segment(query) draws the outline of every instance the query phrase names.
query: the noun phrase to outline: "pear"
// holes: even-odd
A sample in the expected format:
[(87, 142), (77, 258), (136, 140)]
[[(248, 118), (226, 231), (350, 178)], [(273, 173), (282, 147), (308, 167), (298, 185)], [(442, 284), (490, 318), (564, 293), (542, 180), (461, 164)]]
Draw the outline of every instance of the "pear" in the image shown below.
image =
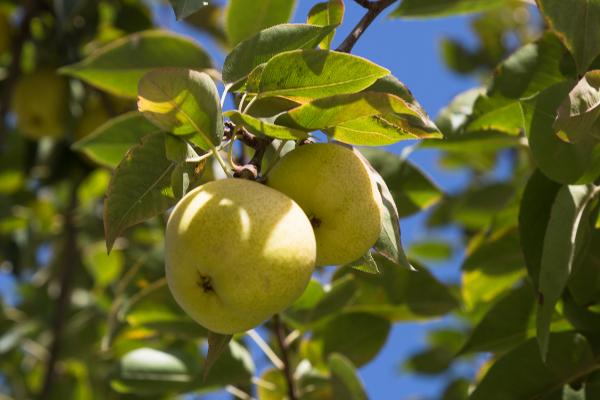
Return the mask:
[(308, 283), (315, 265), (316, 251), (316, 242), (310, 222), (302, 210), (293, 200), (279, 192), (259, 183), (238, 179), (225, 179), (207, 183), (187, 193), (175, 207), (167, 222), (165, 248), (167, 282), (176, 301), (194, 320), (211, 331), (223, 334), (232, 334), (253, 328), (274, 314), (284, 310), (302, 294)]
[(36, 140), (46, 137), (59, 138), (64, 136), (66, 128), (66, 117), (68, 110), (68, 98), (69, 92), (67, 80), (50, 69), (41, 69), (19, 78), (15, 85), (12, 98), (12, 109), (16, 116), (18, 129), (25, 137)]
[(267, 185), (289, 196), (299, 204), (308, 216), (313, 226), (317, 244), (317, 265), (343, 265), (356, 260), (368, 252), (378, 239), (381, 229), (381, 216), (382, 200), (375, 183), (369, 171), (369, 167), (362, 158), (351, 149), (335, 144), (322, 143), (303, 145), (288, 153), (274, 166), (267, 178)]

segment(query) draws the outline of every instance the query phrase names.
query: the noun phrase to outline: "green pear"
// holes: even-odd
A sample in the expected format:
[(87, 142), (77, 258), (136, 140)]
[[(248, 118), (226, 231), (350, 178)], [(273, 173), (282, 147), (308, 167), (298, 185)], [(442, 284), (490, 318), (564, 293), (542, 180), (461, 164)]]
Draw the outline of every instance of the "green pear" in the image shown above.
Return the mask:
[(279, 192), (259, 183), (238, 179), (226, 179), (207, 183), (193, 190), (183, 197), (174, 209), (168, 220), (165, 239), (166, 275), (169, 287), (176, 301), (197, 322), (212, 331), (223, 334), (232, 334), (253, 328), (274, 314), (285, 309), (302, 294), (309, 281), (315, 265), (316, 251), (316, 242), (310, 222), (302, 210), (293, 200)]
[(268, 176), (267, 185), (289, 196), (299, 204), (308, 216), (313, 226), (317, 244), (317, 265), (343, 265), (356, 260), (368, 252), (378, 239), (381, 228), (381, 214), (382, 200), (365, 161), (351, 149), (335, 144), (304, 144), (284, 156), (273, 168)]
[(67, 80), (49, 69), (41, 69), (19, 78), (15, 85), (12, 98), (12, 109), (16, 116), (18, 129), (26, 137), (36, 140), (45, 137), (59, 138), (64, 136), (66, 132), (66, 117), (68, 110), (68, 96), (69, 92)]

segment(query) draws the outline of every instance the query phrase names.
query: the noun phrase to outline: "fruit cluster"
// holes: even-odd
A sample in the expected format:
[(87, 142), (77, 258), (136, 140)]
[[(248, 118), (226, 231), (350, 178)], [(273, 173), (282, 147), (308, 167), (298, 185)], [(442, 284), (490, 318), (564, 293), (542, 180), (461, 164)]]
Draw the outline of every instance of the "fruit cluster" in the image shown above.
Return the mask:
[(304, 292), (315, 266), (342, 265), (352, 262), (368, 252), (378, 239), (381, 228), (381, 198), (370, 172), (370, 166), (356, 151), (337, 144), (308, 144), (297, 148), (284, 156), (270, 172), (265, 185), (252, 181), (233, 178), (209, 182), (191, 191), (176, 205), (169, 218), (166, 234), (166, 276), (172, 294), (181, 307), (200, 324), (214, 332), (230, 334), (249, 330), (290, 305)]

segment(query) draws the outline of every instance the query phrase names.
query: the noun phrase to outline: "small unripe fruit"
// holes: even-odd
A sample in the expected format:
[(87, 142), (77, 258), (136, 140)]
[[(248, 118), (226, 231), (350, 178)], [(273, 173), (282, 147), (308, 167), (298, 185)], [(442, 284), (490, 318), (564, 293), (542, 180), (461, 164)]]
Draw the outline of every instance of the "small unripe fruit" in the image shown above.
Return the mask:
[(253, 328), (274, 314), (284, 310), (301, 295), (309, 281), (315, 264), (316, 244), (311, 225), (303, 211), (292, 199), (273, 189), (255, 182), (239, 179), (226, 179), (207, 183), (189, 192), (175, 207), (168, 221), (166, 232), (166, 275), (169, 287), (176, 301), (192, 318), (211, 331), (223, 334), (232, 334)]

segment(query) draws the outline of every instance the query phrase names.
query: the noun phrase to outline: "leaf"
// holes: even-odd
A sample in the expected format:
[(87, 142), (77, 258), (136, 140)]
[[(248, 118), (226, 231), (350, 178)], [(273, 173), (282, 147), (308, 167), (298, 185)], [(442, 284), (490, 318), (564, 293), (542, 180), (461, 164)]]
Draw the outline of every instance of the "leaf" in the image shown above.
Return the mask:
[(538, 7), (549, 26), (557, 35), (573, 55), (576, 63), (578, 72), (582, 74), (586, 71), (592, 62), (600, 53), (600, 27), (594, 22), (600, 20), (600, 3), (596, 0), (565, 0), (561, 1), (551, 0), (537, 0)]
[[(325, 2), (321, 2), (314, 5), (309, 11), (307, 19), (307, 23), (319, 26), (339, 26), (343, 21), (345, 6), (343, 0), (330, 0)], [(332, 30), (319, 44), (319, 48), (324, 49), (330, 49), (332, 41), (336, 32)]]
[(418, 111), (399, 97), (385, 93), (373, 92), (361, 92), (359, 93), (339, 95), (317, 99), (297, 107), (280, 115), (277, 119), (276, 123), (300, 129), (315, 130), (333, 127), (340, 124), (360, 118), (382, 114), (396, 114), (400, 117), (405, 116), (410, 116), (420, 119), (425, 118)]
[(208, 1), (209, 4), (204, 6), (187, 18), (185, 22), (201, 32), (208, 34), (213, 39), (222, 47), (227, 47), (228, 38), (225, 30), (223, 18), (224, 14), (224, 7), (221, 6), (210, 1)]
[(586, 136), (590, 136), (597, 141), (600, 141), (600, 123), (598, 119), (600, 115), (600, 70), (594, 70), (586, 73), (582, 79), (578, 82), (558, 108), (556, 119), (554, 123), (554, 128), (561, 139), (571, 143), (583, 140)]
[(169, 0), (174, 11), (176, 16), (177, 20), (183, 19), (191, 15), (196, 12), (203, 7), (208, 5), (208, 1), (202, 0)]
[(352, 55), (338, 52), (313, 49), (315, 50), (295, 50), (281, 53), (275, 56), (268, 61), (263, 71), (258, 90), (258, 96), (263, 97), (279, 95), (296, 98), (318, 98), (361, 91), (374, 83), (377, 79), (389, 74), (388, 70), (375, 64), (368, 60)]
[(535, 302), (535, 296), (534, 289), (528, 285), (523, 285), (518, 288), (512, 290), (507, 293), (487, 311), (483, 318), (476, 326), (459, 353), (460, 355), (478, 352), (491, 352), (496, 353), (506, 351), (534, 335), (528, 333)]
[(568, 94), (574, 83), (570, 81), (564, 81), (540, 92), (537, 96), (521, 101), (525, 120), (531, 121), (526, 127), (526, 131), (534, 160), (538, 168), (547, 176), (553, 180), (563, 184), (580, 183), (587, 183), (593, 181), (600, 172), (597, 146), (594, 139), (587, 136), (576, 143), (566, 143), (558, 138), (554, 131), (554, 123), (557, 109), (562, 101)]
[(335, 353), (328, 356), (328, 367), (331, 372), (331, 378), (333, 390), (333, 397), (337, 399), (356, 400), (367, 400), (368, 398), (362, 383), (358, 377), (356, 369), (350, 360), (340, 354)]
[(212, 367), (219, 358), (227, 348), (232, 339), (232, 335), (224, 335), (208, 331), (208, 351), (205, 362), (203, 368), (203, 379), (206, 380)]
[(440, 240), (424, 240), (417, 242), (413, 242), (408, 249), (408, 257), (426, 261), (432, 261), (443, 262), (448, 260), (453, 256), (454, 250), (450, 243)]
[(441, 17), (450, 15), (470, 13), (483, 11), (504, 5), (506, 0), (403, 0), (398, 8), (389, 15), (392, 17), (415, 18), (422, 18)]
[(182, 392), (198, 377), (198, 371), (194, 363), (186, 353), (160, 351), (149, 348), (139, 348), (126, 354), (120, 359), (118, 369), (118, 378), (111, 381), (112, 388), (120, 393), (133, 393), (145, 395), (155, 395)]
[(100, 242), (96, 242), (85, 247), (82, 259), (83, 264), (92, 276), (95, 284), (99, 288), (104, 288), (111, 284), (120, 274), (124, 265), (124, 256), (122, 252), (118, 251), (114, 251), (110, 254), (106, 254), (106, 249), (104, 243)]
[(192, 70), (177, 68), (163, 68), (149, 72), (140, 80), (138, 92), (138, 109), (148, 119), (160, 128), (178, 135), (188, 135), (189, 139), (204, 150), (209, 150), (219, 144), (223, 136), (224, 129), (219, 96), (215, 84), (207, 74)]
[(534, 339), (529, 340), (498, 359), (492, 366), (470, 396), (469, 400), (490, 400), (548, 398), (555, 394), (562, 391), (562, 384), (573, 382), (583, 376), (597, 368), (597, 362), (594, 358), (589, 344), (583, 336), (570, 332), (552, 334), (551, 339), (555, 345), (550, 349), (545, 364), (541, 359)]
[(561, 185), (549, 179), (543, 174), (539, 170), (535, 170), (529, 179), (525, 188), (521, 201), (519, 215), (519, 234), (522, 252), (524, 256), (530, 280), (536, 290), (538, 287), (544, 239), (550, 217), (553, 204)]
[(462, 293), (467, 309), (472, 310), (478, 305), (488, 303), (511, 287), (525, 275), (525, 263), (519, 245), (518, 233), (516, 229), (511, 229), (481, 242), (477, 247), (469, 249), (467, 256), (462, 266)]
[(251, 1), (243, 0), (231, 0), (228, 5), (226, 13), (226, 31), (231, 45), (235, 45), (242, 41), (251, 37), (255, 34), (264, 29), (282, 23), (288, 22), (292, 15), (293, 9), (295, 4), (295, 0), (255, 0)]
[(243, 114), (236, 111), (228, 111), (223, 114), (236, 124), (236, 126), (242, 126), (255, 135), (275, 138), (285, 140), (298, 140), (308, 138), (308, 133), (304, 131), (270, 123), (260, 119), (251, 116), (247, 114)]
[(537, 335), (541, 354), (544, 359), (548, 351), (548, 342), (550, 334), (550, 326), (555, 306), (563, 291), (573, 267), (574, 260), (579, 248), (589, 233), (586, 229), (579, 229), (586, 226), (580, 223), (588, 211), (587, 206), (595, 194), (592, 185), (579, 185), (577, 186), (564, 186), (558, 191), (553, 205), (545, 235), (541, 259), (541, 267), (539, 279), (539, 306), (537, 316)]
[[(600, 229), (590, 229), (591, 237), (577, 257), (568, 283), (569, 291), (575, 300), (579, 305), (587, 305), (595, 303), (600, 303), (600, 254), (597, 250), (600, 245)], [(591, 224), (587, 220), (582, 223)]]
[(157, 127), (144, 118), (143, 115), (137, 112), (129, 112), (114, 118), (106, 122), (89, 135), (74, 143), (71, 147), (75, 150), (80, 151), (96, 163), (112, 168), (116, 167), (130, 148), (138, 144), (143, 137), (152, 134), (160, 132), (160, 128)]
[(468, 119), (472, 113), (475, 102), (483, 92), (482, 88), (474, 88), (463, 92), (453, 98), (449, 104), (439, 112), (436, 120), (436, 124), (443, 133), (446, 138), (456, 137), (458, 132)]
[(371, 361), (379, 352), (385, 344), (391, 327), (390, 323), (387, 319), (374, 315), (366, 313), (343, 313), (328, 319), (326, 323), (315, 328), (311, 340), (319, 343), (323, 350), (323, 354), (327, 356), (333, 353), (340, 353), (347, 357), (353, 363), (359, 367)]
[(246, 77), (256, 67), (261, 64), (265, 63), (274, 56), (282, 52), (299, 49), (308, 49), (313, 48), (335, 28), (332, 26), (317, 26), (305, 24), (281, 24), (262, 30), (252, 37), (239, 43), (227, 56), (224, 62), (222, 74), (224, 82), (229, 83), (236, 82)]
[(211, 68), (211, 62), (207, 53), (194, 42), (183, 36), (159, 30), (153, 30), (133, 34), (116, 40), (97, 50), (81, 62), (61, 68), (60, 72), (76, 77), (91, 85), (115, 95), (132, 98), (136, 98), (139, 79), (146, 73), (155, 68), (166, 67), (177, 67), (199, 69)]
[(366, 254), (357, 260), (349, 264), (348, 263), (348, 267), (361, 271), (368, 273), (375, 274), (381, 273), (380, 272), (373, 257), (370, 253), (366, 253)]
[(176, 164), (167, 159), (165, 153), (165, 134), (154, 134), (143, 138), (141, 144), (130, 149), (115, 171), (104, 203), (104, 223), (107, 248), (110, 252), (116, 238), (127, 228), (133, 225), (155, 216), (165, 211), (176, 202), (171, 187), (171, 173)]
[(381, 176), (388, 186), (398, 210), (399, 217), (405, 217), (411, 215), (428, 208), (437, 203), (443, 196), (441, 189), (415, 165), (399, 156), (393, 154), (382, 150), (369, 148), (359, 150), (369, 161), (371, 165)]

